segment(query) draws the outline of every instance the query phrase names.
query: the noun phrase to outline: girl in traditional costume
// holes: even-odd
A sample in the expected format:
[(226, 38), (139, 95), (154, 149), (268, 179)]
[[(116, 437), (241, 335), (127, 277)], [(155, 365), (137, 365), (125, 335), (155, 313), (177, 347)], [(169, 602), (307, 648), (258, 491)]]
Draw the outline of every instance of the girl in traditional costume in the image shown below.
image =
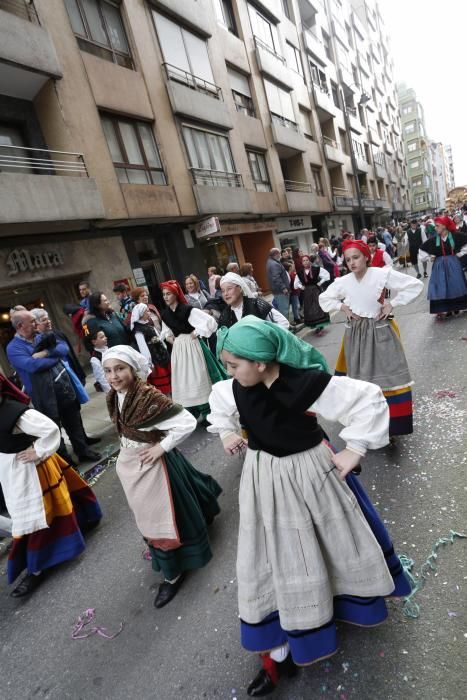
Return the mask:
[(11, 593), (11, 597), (21, 597), (30, 594), (42, 581), (50, 568), (80, 555), (86, 549), (82, 532), (98, 523), (102, 516), (100, 507), (92, 491), (78, 473), (56, 453), (60, 443), (60, 430), (53, 421), (41, 413), (29, 407), (29, 398), (0, 373), (0, 480), (9, 514), (12, 520), (13, 543), (8, 557), (7, 574), (9, 583), (13, 583), (23, 571), (27, 569), (27, 574)]
[(294, 282), (294, 289), (303, 291), (303, 315), (305, 325), (316, 330), (316, 334), (320, 335), (324, 326), (330, 323), (329, 314), (325, 313), (321, 308), (318, 300), (324, 284), (330, 281), (330, 274), (326, 269), (315, 262), (316, 257), (303, 255), (302, 260), (302, 269), (297, 272)]
[[(344, 377), (331, 377), (323, 357), (313, 347), (274, 324), (247, 316), (229, 329), (221, 328), (218, 333), (218, 351), (233, 379), (215, 384), (210, 399), (209, 431), (220, 434), (226, 452), (234, 454), (247, 447), (239, 491), (240, 515), (237, 562), (238, 595), (242, 644), (247, 651), (260, 652), (263, 667), (248, 688), (248, 695), (258, 697), (273, 691), (281, 675), (294, 675), (297, 665), (308, 665), (337, 652), (336, 620), (364, 626), (376, 626), (388, 616), (383, 597), (406, 595), (411, 591), (386, 529), (352, 472), (368, 449), (377, 449), (388, 443), (388, 406), (378, 386)], [(347, 447), (338, 453), (333, 452), (315, 415), (344, 424), (341, 436)]]
[(132, 308), (131, 315), (130, 328), (137, 344), (139, 350), (148, 361), (152, 368), (151, 373), (148, 378), (148, 382), (165, 394), (171, 395), (171, 375), (170, 356), (164, 341), (162, 340), (161, 325), (160, 318), (156, 324), (153, 319), (154, 315), (147, 304), (143, 303), (138, 303)]
[(467, 310), (467, 284), (461, 262), (457, 255), (467, 243), (467, 235), (457, 232), (456, 225), (450, 217), (444, 216), (434, 218), (436, 235), (422, 243), (421, 250), (436, 257), (433, 266), (428, 286), (428, 298), (430, 302), (430, 314), (437, 314), (438, 318), (449, 316), (453, 313), (457, 314), (462, 310)]
[(201, 310), (189, 306), (178, 281), (172, 280), (160, 284), (164, 300), (167, 306), (161, 313), (163, 323), (162, 330), (162, 338), (172, 345), (171, 363), (172, 369), (172, 399), (189, 410), (196, 417), (205, 417), (209, 411), (208, 400), (212, 385), (226, 376), (223, 368), (205, 343), (199, 338), (209, 338), (217, 329), (217, 323), (213, 317)]
[(264, 299), (253, 293), (248, 283), (246, 278), (232, 272), (228, 272), (220, 279), (220, 285), (226, 306), (221, 313), (218, 321), (219, 327), (223, 326), (230, 327), (243, 317), (250, 315), (276, 323), (287, 329), (289, 328), (289, 323), (285, 316)]
[(200, 568), (207, 564), (212, 556), (207, 533), (207, 526), (220, 511), (217, 501), (221, 488), (212, 477), (197, 471), (175, 447), (196, 429), (196, 420), (190, 413), (146, 382), (150, 370), (146, 358), (129, 346), (116, 346), (103, 355), (103, 364), (106, 377), (112, 388), (107, 395), (108, 410), (120, 436), (121, 448), (117, 461), (116, 470), (138, 528), (149, 545), (154, 571), (162, 571), (164, 578), (154, 602), (155, 607), (162, 608), (176, 595), (186, 571)]
[[(390, 412), (390, 436), (409, 434), (413, 432), (411, 377), (400, 337), (400, 331), (394, 319), (388, 319), (394, 308), (411, 302), (423, 291), (423, 283), (410, 276), (396, 271), (389, 267), (380, 268), (370, 267), (371, 255), (368, 245), (361, 241), (345, 240), (342, 245), (345, 261), (351, 273), (335, 280), (319, 297), (320, 306), (324, 311), (331, 312), (343, 311), (347, 318), (344, 336), (336, 366), (336, 374), (371, 382), (381, 387), (388, 403)], [(398, 293), (391, 301), (384, 297), (389, 290)]]

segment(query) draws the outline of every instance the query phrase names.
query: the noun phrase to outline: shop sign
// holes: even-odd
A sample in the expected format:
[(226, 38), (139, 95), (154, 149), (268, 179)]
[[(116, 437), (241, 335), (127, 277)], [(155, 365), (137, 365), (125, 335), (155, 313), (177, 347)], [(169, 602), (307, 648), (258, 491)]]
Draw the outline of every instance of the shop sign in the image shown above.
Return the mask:
[(41, 253), (33, 253), (26, 249), (13, 249), (6, 259), (6, 264), (9, 269), (8, 276), (14, 276), (21, 272), (33, 272), (40, 269), (58, 267), (64, 264), (63, 256), (57, 251), (48, 251)]
[(144, 274), (144, 270), (141, 268), (134, 268), (133, 271), (134, 278), (137, 286), (145, 286), (146, 284), (146, 279)]
[(211, 217), (204, 220), (195, 225), (194, 227), (197, 238), (202, 238), (213, 235), (220, 232), (220, 225), (218, 217)]
[(286, 217), (281, 217), (277, 219), (277, 228), (278, 232), (299, 230), (308, 229), (312, 229), (312, 223), (311, 216), (305, 215), (306, 216)]

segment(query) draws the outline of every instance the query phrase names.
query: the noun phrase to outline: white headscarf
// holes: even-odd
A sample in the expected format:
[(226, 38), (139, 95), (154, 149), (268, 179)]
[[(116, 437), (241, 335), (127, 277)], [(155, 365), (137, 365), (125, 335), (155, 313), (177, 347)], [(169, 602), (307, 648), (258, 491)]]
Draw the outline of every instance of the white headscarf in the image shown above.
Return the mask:
[(221, 288), (224, 283), (230, 283), (240, 287), (242, 291), (243, 296), (249, 298), (254, 298), (254, 295), (246, 280), (242, 278), (239, 274), (231, 272), (227, 272), (221, 279), (220, 284)]
[(149, 322), (146, 320), (141, 320), (141, 316), (148, 310), (148, 306), (143, 303), (139, 303), (134, 306), (131, 313), (130, 329), (133, 330), (135, 322), (145, 323)]
[(108, 359), (117, 359), (131, 366), (135, 371), (138, 377), (144, 381), (146, 380), (151, 371), (148, 361), (143, 355), (135, 350), (131, 346), (125, 345), (116, 345), (104, 352), (102, 359), (103, 366)]

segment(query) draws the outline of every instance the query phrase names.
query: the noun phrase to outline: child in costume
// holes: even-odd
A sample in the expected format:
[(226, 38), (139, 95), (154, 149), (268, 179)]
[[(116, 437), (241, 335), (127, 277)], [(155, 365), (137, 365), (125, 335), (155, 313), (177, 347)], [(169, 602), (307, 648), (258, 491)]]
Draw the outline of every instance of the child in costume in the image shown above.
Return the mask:
[(153, 386), (146, 383), (150, 370), (146, 358), (129, 346), (119, 345), (108, 350), (103, 357), (103, 367), (111, 389), (107, 396), (108, 410), (120, 436), (121, 448), (117, 461), (116, 470), (138, 528), (149, 545), (154, 571), (162, 571), (164, 578), (154, 602), (156, 608), (164, 607), (176, 594), (186, 571), (200, 568), (208, 563), (212, 556), (206, 528), (220, 511), (217, 501), (221, 488), (212, 477), (197, 471), (175, 447), (196, 429), (196, 420), (188, 411), (177, 405)]
[[(411, 302), (423, 291), (423, 283), (410, 276), (396, 271), (389, 267), (371, 267), (371, 252), (367, 244), (360, 240), (345, 240), (342, 244), (343, 254), (350, 273), (335, 280), (319, 297), (319, 304), (324, 311), (331, 312), (343, 311), (347, 318), (344, 336), (336, 367), (336, 374), (371, 382), (381, 387), (388, 403), (390, 412), (390, 427), (389, 432), (391, 436), (413, 433), (412, 381), (403, 347), (400, 338), (400, 331), (394, 319), (388, 319), (394, 308)], [(398, 292), (396, 296), (389, 301), (385, 298), (388, 291)]]
[[(377, 449), (388, 443), (389, 409), (380, 388), (374, 385), (344, 377), (331, 377), (324, 358), (311, 346), (276, 325), (250, 316), (218, 332), (218, 352), (232, 378), (214, 385), (210, 398), (209, 432), (220, 434), (226, 453), (234, 454), (246, 448), (239, 494), (240, 517), (237, 562), (238, 595), (242, 644), (246, 650), (260, 653), (263, 667), (247, 689), (250, 696), (260, 697), (273, 691), (281, 675), (294, 675), (297, 665), (308, 665), (333, 654), (337, 651), (336, 620), (369, 627), (379, 624), (388, 616), (383, 596), (408, 594), (410, 589), (389, 536), (355, 476), (350, 474), (369, 449)], [(340, 434), (347, 447), (336, 454), (327, 442), (316, 414), (345, 425)]]

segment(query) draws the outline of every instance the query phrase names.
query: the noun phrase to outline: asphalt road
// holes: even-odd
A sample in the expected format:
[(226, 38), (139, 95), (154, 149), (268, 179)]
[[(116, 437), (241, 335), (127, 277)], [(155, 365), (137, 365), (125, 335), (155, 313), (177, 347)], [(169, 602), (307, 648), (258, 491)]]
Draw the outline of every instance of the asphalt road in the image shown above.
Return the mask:
[[(183, 445), (183, 451), (198, 468), (214, 475), (223, 486), (222, 513), (210, 530), (214, 556), (208, 567), (189, 576), (172, 603), (158, 612), (152, 604), (160, 580), (142, 556), (144, 548), (114, 470), (109, 468), (94, 487), (106, 515), (98, 529), (88, 537), (88, 549), (80, 559), (58, 568), (30, 599), (17, 601), (8, 596), (4, 557), (0, 559), (0, 633), (1, 655), (0, 698), (4, 700), (49, 699), (180, 700), (247, 698), (245, 688), (257, 670), (257, 659), (240, 648), (236, 596), (235, 567), (238, 486), (241, 470), (241, 460), (225, 456), (217, 439), (200, 429)], [(414, 559), (414, 573), (419, 572), (437, 540), (452, 531), (467, 532), (466, 479), (466, 385), (467, 315), (439, 323), (429, 316), (425, 298), (396, 313), (414, 378), (415, 433), (391, 447), (371, 453), (365, 460), (361, 479), (388, 525), (397, 549)], [(467, 540), (459, 540), (440, 548), (437, 565), (414, 600), (421, 606), (418, 620), (404, 617), (401, 602), (391, 601), (389, 620), (374, 630), (340, 626), (340, 650), (332, 659), (302, 670), (297, 678), (282, 683), (273, 696), (278, 700), (308, 700), (319, 698), (370, 700), (459, 700), (465, 697), (465, 671), (467, 659), (466, 593), (467, 589)], [(79, 641), (71, 638), (72, 627), (80, 614), (88, 608), (96, 608), (96, 623), (116, 632), (123, 621), (123, 632), (111, 641), (95, 635)], [(322, 338), (307, 338), (323, 351), (332, 367), (344, 328), (337, 319)], [(337, 442), (338, 426), (327, 426), (332, 438)]]

